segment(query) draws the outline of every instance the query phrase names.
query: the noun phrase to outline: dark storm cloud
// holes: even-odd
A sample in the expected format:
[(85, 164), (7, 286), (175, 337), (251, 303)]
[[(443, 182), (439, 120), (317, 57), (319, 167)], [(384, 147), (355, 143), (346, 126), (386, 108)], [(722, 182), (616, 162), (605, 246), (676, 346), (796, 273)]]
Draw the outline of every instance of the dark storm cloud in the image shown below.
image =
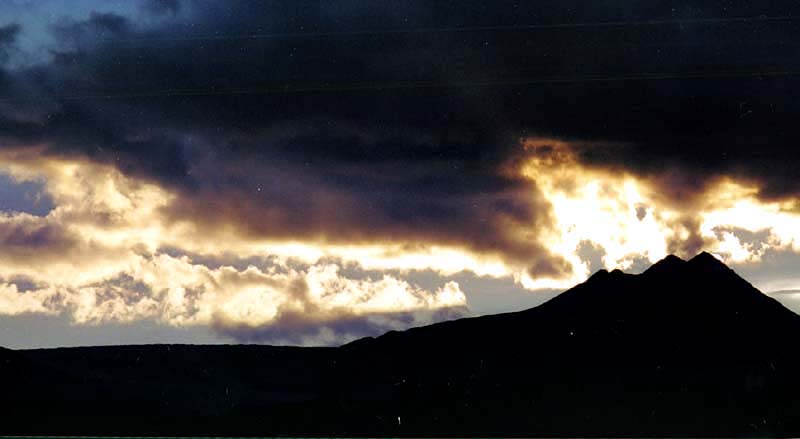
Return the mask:
[[(16, 119), (0, 112), (0, 137), (8, 144), (48, 143), (52, 154), (87, 157), (164, 185), (180, 195), (169, 213), (176, 219), (189, 217), (212, 226), (232, 225), (247, 234), (276, 237), (304, 237), (345, 242), (405, 239), (461, 245), (526, 263), (537, 275), (568, 272), (565, 262), (549, 255), (536, 238), (536, 230), (546, 230), (552, 219), (534, 184), (508, 171), (508, 165), (521, 155), (517, 140), (528, 134), (578, 140), (595, 147), (575, 147), (581, 160), (592, 165), (624, 169), (657, 178), (673, 199), (691, 199), (719, 175), (735, 175), (762, 183), (765, 197), (796, 196), (800, 189), (794, 165), (797, 159), (798, 78), (796, 3), (694, 2), (643, 4), (634, 2), (542, 2), (527, 6), (510, 2), (235, 2), (143, 2), (147, 10), (166, 12), (167, 20), (147, 25), (121, 15), (96, 12), (81, 20), (58, 20), (51, 28), (59, 40), (45, 63), (0, 72), (0, 92), (18, 113), (38, 116)], [(526, 239), (508, 232), (525, 226), (534, 232)]]

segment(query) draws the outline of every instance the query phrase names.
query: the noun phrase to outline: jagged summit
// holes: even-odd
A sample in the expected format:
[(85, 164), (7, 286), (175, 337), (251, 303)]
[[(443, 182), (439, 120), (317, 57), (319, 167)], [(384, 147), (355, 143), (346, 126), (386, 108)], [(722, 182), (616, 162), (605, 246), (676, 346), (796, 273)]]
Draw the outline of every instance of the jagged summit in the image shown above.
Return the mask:
[(600, 269), (590, 276), (585, 283), (590, 284), (588, 283), (604, 282), (623, 277), (630, 275), (619, 269), (614, 269), (610, 272), (606, 269)]
[(724, 272), (729, 273), (733, 272), (725, 263), (709, 252), (703, 251), (688, 260), (685, 260), (673, 254), (670, 254), (652, 265), (642, 273), (649, 276), (656, 275), (668, 275), (672, 276), (691, 270), (694, 272), (703, 272), (708, 276)]
[(672, 272), (678, 269), (684, 265), (686, 261), (672, 254), (670, 254), (661, 260), (657, 262), (647, 269), (644, 273), (648, 273), (652, 274), (657, 273), (663, 273)]
[(588, 280), (596, 279), (600, 279), (606, 277), (609, 273), (607, 269), (599, 269), (588, 278)]
[[(709, 252), (703, 251), (687, 261), (673, 254), (669, 254), (646, 269), (643, 273), (649, 276), (656, 275), (675, 275), (690, 268), (696, 271), (704, 271), (710, 275), (714, 273), (725, 272), (732, 272), (732, 270), (722, 261)], [(588, 281), (594, 281), (608, 279), (610, 275), (619, 275), (623, 273), (620, 269), (616, 269), (610, 272), (605, 269), (600, 269), (589, 277)]]
[(702, 251), (699, 253), (694, 257), (689, 260), (692, 261), (702, 261), (715, 262), (724, 265), (722, 261), (712, 254), (706, 251)]
[(718, 271), (722, 270), (727, 272), (731, 270), (725, 263), (710, 253), (703, 251), (688, 261), (688, 264), (699, 269), (710, 272)]
[(661, 260), (657, 262), (653, 265), (662, 264), (679, 265), (685, 263), (683, 262), (687, 262), (685, 260), (673, 254), (669, 254)]
[(674, 255), (669, 255), (654, 264), (643, 273), (645, 277), (658, 278), (674, 287), (678, 283), (683, 283), (689, 288), (702, 295), (715, 295), (724, 294), (723, 289), (753, 289), (750, 284), (724, 263), (721, 259), (706, 251), (702, 251), (688, 260), (684, 260)]

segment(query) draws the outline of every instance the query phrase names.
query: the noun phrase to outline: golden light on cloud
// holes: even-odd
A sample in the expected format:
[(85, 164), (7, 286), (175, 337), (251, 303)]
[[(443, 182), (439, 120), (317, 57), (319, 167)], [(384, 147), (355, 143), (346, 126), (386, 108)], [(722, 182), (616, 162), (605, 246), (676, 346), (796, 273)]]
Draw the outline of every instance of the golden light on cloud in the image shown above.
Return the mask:
[[(445, 280), (441, 287), (425, 290), (402, 277), (417, 271), (431, 271), (445, 278), (461, 272), (496, 278), (513, 278), (526, 289), (566, 288), (584, 280), (593, 268), (582, 249), (589, 247), (597, 252), (604, 268), (634, 269), (646, 262), (655, 262), (674, 250), (675, 243), (698, 238), (701, 246), (731, 263), (756, 262), (770, 249), (800, 251), (800, 215), (785, 203), (759, 201), (757, 186), (723, 178), (706, 188), (686, 212), (686, 202), (663, 195), (663, 181), (581, 164), (568, 142), (539, 138), (523, 140), (524, 158), (509, 171), (531, 182), (531, 199), (545, 200), (551, 222), (545, 226), (515, 226), (503, 232), (538, 244), (567, 263), (569, 270), (565, 276), (532, 273), (518, 259), (450, 244), (398, 240), (347, 244), (305, 239), (282, 240), (240, 235), (234, 227), (210, 229), (188, 218), (177, 221), (164, 213), (178, 196), (165, 188), (121, 173), (113, 167), (81, 160), (49, 157), (29, 148), (25, 153), (6, 151), (0, 157), (2, 171), (19, 181), (41, 181), (55, 208), (44, 216), (12, 211), (0, 215), (0, 236), (7, 250), (0, 254), (0, 314), (39, 313), (68, 313), (77, 324), (95, 324), (153, 319), (168, 325), (225, 325), (238, 328), (257, 328), (283, 322), (290, 326), (305, 318), (310, 324), (360, 316), (412, 313), (416, 323), (426, 323), (434, 311), (468, 306), (460, 284)], [(14, 279), (24, 279), (29, 289), (22, 294)], [(336, 334), (325, 333), (314, 340), (335, 341)], [(348, 268), (373, 274), (354, 277)], [(741, 233), (759, 234), (746, 240)], [(388, 327), (401, 327), (400, 323), (388, 322)]]
[[(0, 160), (3, 170), (18, 181), (41, 180), (55, 207), (44, 217), (16, 211), (0, 216), (0, 237), (20, 241), (23, 253), (3, 252), (0, 273), (1, 279), (21, 279), (34, 286), (22, 294), (12, 282), (0, 284), (0, 314), (40, 313), (53, 314), (67, 312), (77, 324), (97, 324), (151, 319), (174, 326), (225, 324), (257, 328), (277, 322), (287, 314), (302, 314), (313, 323), (325, 323), (343, 316), (350, 318), (369, 314), (410, 313), (411, 320), (383, 322), (385, 327), (399, 329), (409, 323), (427, 324), (435, 310), (466, 307), (466, 299), (457, 282), (447, 282), (435, 291), (425, 290), (387, 273), (378, 278), (352, 279), (342, 274), (338, 265), (323, 260), (334, 258), (359, 265), (363, 270), (426, 270), (443, 254), (450, 256), (441, 262), (441, 271), (456, 272), (471, 268), (474, 272), (500, 274), (498, 263), (482, 265), (479, 257), (471, 257), (451, 250), (420, 247), (417, 253), (404, 252), (401, 244), (362, 246), (323, 246), (308, 242), (273, 242), (228, 234), (224, 239), (214, 231), (199, 230), (194, 223), (169, 221), (161, 212), (175, 196), (160, 187), (123, 175), (112, 167), (88, 162), (6, 153)], [(255, 257), (269, 258), (269, 264), (239, 268), (224, 264), (213, 268), (184, 256), (163, 253), (165, 247), (212, 258), (224, 253), (236, 255), (237, 260)]]
[[(579, 163), (569, 143), (553, 139), (527, 138), (521, 143), (530, 156), (520, 171), (534, 182), (552, 207), (555, 224), (551, 232), (545, 237), (546, 247), (570, 262), (574, 274), (568, 279), (534, 279), (522, 276), (521, 281), (527, 288), (567, 287), (583, 280), (589, 273), (588, 263), (579, 258), (578, 251), (583, 242), (603, 249), (602, 263), (607, 269), (629, 269), (636, 259), (643, 258), (652, 263), (670, 253), (670, 243), (689, 239), (692, 232), (684, 225), (685, 220), (696, 220), (703, 247), (732, 263), (758, 261), (767, 249), (800, 249), (800, 215), (787, 210), (786, 203), (759, 201), (757, 186), (720, 178), (695, 200), (671, 200), (663, 195), (663, 182), (642, 178), (626, 172), (585, 166)], [(752, 232), (768, 231), (766, 240), (758, 243), (743, 243), (733, 230)], [(690, 213), (680, 213), (690, 204)]]
[[(788, 209), (785, 202), (764, 202), (757, 199), (757, 188), (742, 186), (729, 182), (726, 188), (730, 191), (738, 194), (736, 198), (730, 197), (723, 203), (700, 214), (702, 219), (701, 233), (715, 244), (713, 249), (723, 255), (732, 262), (757, 262), (767, 250), (785, 250), (800, 251), (800, 214)], [(744, 242), (734, 232), (741, 231), (753, 233), (761, 233), (765, 236), (757, 242)]]
[(533, 180), (553, 209), (554, 226), (544, 239), (547, 247), (571, 263), (573, 270), (572, 277), (565, 279), (532, 279), (525, 277), (521, 278), (522, 284), (531, 289), (546, 287), (564, 288), (581, 281), (589, 274), (589, 265), (578, 256), (578, 250), (582, 243), (590, 243), (603, 249), (605, 253), (602, 258), (604, 267), (625, 269), (629, 268), (635, 258), (644, 258), (652, 262), (663, 258), (668, 252), (667, 238), (674, 232), (667, 223), (678, 215), (675, 211), (656, 205), (650, 188), (643, 182), (630, 175), (590, 169), (580, 165), (567, 143), (549, 139), (529, 138), (522, 143), (530, 157), (523, 166), (521, 171), (524, 176)]

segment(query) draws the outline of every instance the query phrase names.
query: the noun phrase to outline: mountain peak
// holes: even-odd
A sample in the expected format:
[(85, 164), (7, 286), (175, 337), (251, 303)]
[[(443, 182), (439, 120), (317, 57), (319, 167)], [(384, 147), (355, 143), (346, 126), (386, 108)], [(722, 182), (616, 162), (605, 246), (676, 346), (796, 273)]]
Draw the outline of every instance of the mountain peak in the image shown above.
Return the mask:
[(697, 329), (711, 324), (716, 319), (728, 325), (732, 317), (735, 323), (749, 318), (753, 321), (786, 320), (797, 321), (797, 316), (760, 292), (716, 257), (708, 252), (702, 252), (688, 261), (671, 254), (657, 262), (644, 272), (638, 275), (617, 273), (600, 270), (586, 282), (557, 296), (538, 308), (559, 316), (577, 316), (588, 321), (605, 321), (618, 318), (622, 320), (636, 318), (659, 319), (664, 322), (665, 316)]
[(710, 266), (721, 266), (728, 267), (722, 261), (710, 253), (705, 251), (702, 251), (694, 257), (687, 262), (695, 265)]
[(732, 271), (724, 262), (709, 252), (703, 251), (687, 261), (671, 254), (654, 264), (644, 272), (647, 273), (672, 273), (689, 268), (709, 273), (718, 273)]
[(686, 262), (686, 261), (679, 257), (673, 254), (669, 254), (661, 260), (659, 261), (655, 264), (654, 265), (662, 264), (667, 265), (681, 265)]
[(652, 274), (656, 273), (661, 273), (672, 272), (678, 269), (684, 265), (686, 261), (673, 254), (670, 254), (659, 261), (655, 263), (644, 272)]
[(700, 253), (688, 261), (686, 265), (691, 271), (698, 274), (702, 273), (707, 277), (712, 276), (719, 281), (723, 279), (734, 280), (740, 280), (741, 282), (748, 283), (738, 275), (721, 260), (712, 254), (704, 251)]

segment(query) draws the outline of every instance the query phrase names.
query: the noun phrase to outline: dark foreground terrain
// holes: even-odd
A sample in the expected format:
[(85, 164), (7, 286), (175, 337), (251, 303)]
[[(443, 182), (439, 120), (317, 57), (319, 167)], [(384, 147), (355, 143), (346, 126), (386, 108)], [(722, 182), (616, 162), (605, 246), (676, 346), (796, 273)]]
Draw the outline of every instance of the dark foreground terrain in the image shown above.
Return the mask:
[(800, 317), (757, 290), (705, 252), (687, 262), (670, 256), (639, 275), (603, 271), (541, 306), (521, 312), (459, 320), (361, 340), (338, 348), (167, 345), (75, 348), (18, 351), (0, 350), (0, 434), (53, 435), (426, 435), (475, 436), (496, 435), (709, 436), (800, 435)]

